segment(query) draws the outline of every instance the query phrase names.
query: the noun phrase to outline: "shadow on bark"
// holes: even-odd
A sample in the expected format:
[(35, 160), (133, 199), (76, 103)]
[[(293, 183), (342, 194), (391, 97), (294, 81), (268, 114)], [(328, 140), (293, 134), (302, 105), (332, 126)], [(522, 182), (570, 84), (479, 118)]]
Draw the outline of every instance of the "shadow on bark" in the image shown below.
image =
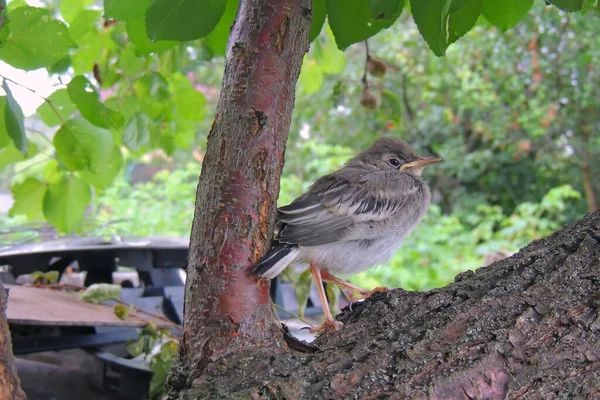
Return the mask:
[(352, 310), (345, 309), (337, 318), (346, 324), (340, 332), (322, 335), (316, 342), (320, 350), (312, 355), (286, 348), (261, 348), (234, 354), (210, 362), (190, 390), (180, 393), (181, 398), (276, 398), (299, 399), (305, 398), (416, 399), (497, 399), (600, 398), (600, 212), (596, 212), (544, 239), (535, 241), (513, 256), (473, 272), (468, 271), (457, 276), (454, 283), (442, 288), (424, 292), (409, 292), (399, 289), (375, 295)]

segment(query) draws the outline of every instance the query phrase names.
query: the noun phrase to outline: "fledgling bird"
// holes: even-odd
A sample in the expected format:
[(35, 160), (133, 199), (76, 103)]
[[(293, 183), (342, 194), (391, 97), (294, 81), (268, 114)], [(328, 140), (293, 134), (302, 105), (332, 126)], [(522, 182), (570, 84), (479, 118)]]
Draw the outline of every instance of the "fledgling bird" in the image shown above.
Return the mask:
[(421, 177), (424, 167), (432, 163), (441, 162), (441, 158), (417, 156), (412, 148), (405, 142), (396, 138), (383, 138), (378, 140), (369, 148), (348, 161), (342, 168), (318, 179), (305, 194), (298, 197), (290, 204), (278, 209), (276, 234), (270, 249), (261, 259), (253, 270), (255, 275), (272, 280), (294, 261), (308, 263), (322, 304), (326, 320), (321, 327), (310, 329), (313, 333), (329, 327), (339, 331), (343, 324), (334, 320), (329, 308), (322, 281), (326, 280), (359, 293), (359, 298), (365, 298), (377, 291), (384, 291), (388, 288), (377, 288), (370, 291), (362, 289), (333, 275), (357, 273), (389, 260), (404, 240), (424, 217), (429, 206), (431, 198), (430, 189)]

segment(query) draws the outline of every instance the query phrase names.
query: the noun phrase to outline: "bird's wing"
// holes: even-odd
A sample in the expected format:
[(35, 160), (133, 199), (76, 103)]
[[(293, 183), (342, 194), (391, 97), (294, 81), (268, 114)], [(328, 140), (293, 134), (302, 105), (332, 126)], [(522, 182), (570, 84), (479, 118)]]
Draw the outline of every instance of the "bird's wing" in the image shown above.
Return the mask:
[(330, 243), (341, 240), (348, 231), (355, 223), (370, 221), (383, 221), (401, 209), (404, 205), (421, 187), (414, 177), (392, 171), (373, 171), (351, 181), (350, 176), (332, 174), (324, 177), (315, 183), (307, 193), (301, 196), (289, 205), (280, 208), (278, 213), (279, 231), (276, 239), (281, 242), (306, 246), (313, 246)]

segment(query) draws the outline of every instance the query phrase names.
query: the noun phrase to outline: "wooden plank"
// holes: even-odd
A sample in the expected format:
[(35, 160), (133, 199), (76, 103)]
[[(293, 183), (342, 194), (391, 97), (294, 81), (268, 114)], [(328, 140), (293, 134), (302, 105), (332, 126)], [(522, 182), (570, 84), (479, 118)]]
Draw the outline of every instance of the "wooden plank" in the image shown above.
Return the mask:
[(7, 319), (9, 323), (29, 325), (64, 326), (104, 326), (127, 327), (143, 327), (149, 321), (159, 326), (169, 327), (165, 322), (147, 315), (132, 311), (125, 320), (121, 320), (114, 314), (113, 307), (108, 305), (88, 303), (80, 299), (77, 294), (57, 290), (13, 285), (5, 285), (10, 289), (8, 298)]

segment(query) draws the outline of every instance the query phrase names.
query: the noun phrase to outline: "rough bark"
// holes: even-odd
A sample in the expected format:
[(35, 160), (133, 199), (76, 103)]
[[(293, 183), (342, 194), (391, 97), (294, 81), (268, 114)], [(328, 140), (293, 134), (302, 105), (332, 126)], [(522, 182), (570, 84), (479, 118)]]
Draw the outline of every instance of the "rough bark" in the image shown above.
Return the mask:
[(17, 400), (26, 399), (25, 393), (23, 392), (17, 372), (14, 356), (12, 352), (12, 345), (10, 333), (6, 319), (5, 311), (7, 303), (7, 298), (4, 286), (0, 280), (0, 399), (12, 399)]
[(350, 310), (346, 309), (337, 317), (346, 324), (340, 332), (325, 334), (317, 339), (318, 351), (312, 354), (301, 353), (290, 348), (266, 347), (231, 353), (206, 365), (206, 379), (197, 383), (180, 398), (271, 398), (302, 399), (326, 398), (389, 399), (501, 399), (600, 398), (600, 210), (542, 240), (535, 241), (513, 256), (473, 272), (468, 271), (457, 276), (455, 282), (446, 287), (425, 292), (408, 292), (398, 289), (385, 294), (377, 294)]
[(192, 228), (186, 286), (184, 333), (180, 347), (179, 359), (168, 382), (169, 398), (177, 398), (182, 391), (207, 379), (206, 369), (216, 359), (257, 347), (279, 348), (285, 345), (279, 333), (280, 328), (273, 316), (268, 284), (251, 276), (249, 270), (265, 251), (273, 232), (274, 212), (294, 101), (295, 89), (303, 57), (308, 49), (312, 0), (241, 0), (229, 39), (223, 83), (215, 120), (211, 129), (198, 187), (195, 214)]

